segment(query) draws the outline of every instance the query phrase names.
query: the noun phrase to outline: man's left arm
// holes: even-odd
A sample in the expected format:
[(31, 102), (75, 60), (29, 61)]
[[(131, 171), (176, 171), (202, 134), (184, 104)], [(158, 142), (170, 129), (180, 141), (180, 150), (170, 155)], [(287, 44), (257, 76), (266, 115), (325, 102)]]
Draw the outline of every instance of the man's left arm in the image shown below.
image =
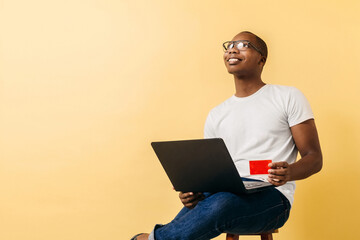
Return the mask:
[(269, 166), (272, 169), (269, 169), (268, 181), (276, 186), (280, 186), (285, 184), (286, 182), (291, 181), (304, 179), (320, 171), (323, 163), (321, 150), (319, 140), (315, 123), (313, 119), (311, 119), (291, 127), (291, 130), (295, 144), (298, 149), (301, 156), (301, 159), (292, 164), (288, 164), (287, 162), (278, 162), (270, 163)]

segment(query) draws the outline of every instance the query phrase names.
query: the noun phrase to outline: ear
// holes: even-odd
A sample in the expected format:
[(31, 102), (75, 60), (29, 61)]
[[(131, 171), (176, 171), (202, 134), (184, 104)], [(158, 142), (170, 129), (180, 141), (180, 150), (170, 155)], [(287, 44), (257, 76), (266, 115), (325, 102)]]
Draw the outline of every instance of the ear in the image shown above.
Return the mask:
[(266, 57), (262, 56), (259, 62), (260, 65), (264, 66), (266, 61)]
[(266, 61), (266, 57), (262, 56), (260, 61), (261, 61), (264, 65)]

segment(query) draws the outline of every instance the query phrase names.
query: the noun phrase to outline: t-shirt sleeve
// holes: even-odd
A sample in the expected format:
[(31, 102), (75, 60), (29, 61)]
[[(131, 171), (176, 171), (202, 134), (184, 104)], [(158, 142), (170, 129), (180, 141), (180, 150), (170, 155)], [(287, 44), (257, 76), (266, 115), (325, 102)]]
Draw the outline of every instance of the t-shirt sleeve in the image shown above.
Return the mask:
[(211, 112), (210, 112), (207, 117), (205, 124), (204, 131), (204, 138), (216, 138), (215, 130), (213, 124), (212, 115), (211, 117)]
[(292, 88), (290, 92), (287, 111), (288, 119), (289, 126), (291, 127), (298, 124), (310, 119), (314, 119), (314, 116), (310, 105), (308, 101), (304, 95), (301, 91), (295, 88)]

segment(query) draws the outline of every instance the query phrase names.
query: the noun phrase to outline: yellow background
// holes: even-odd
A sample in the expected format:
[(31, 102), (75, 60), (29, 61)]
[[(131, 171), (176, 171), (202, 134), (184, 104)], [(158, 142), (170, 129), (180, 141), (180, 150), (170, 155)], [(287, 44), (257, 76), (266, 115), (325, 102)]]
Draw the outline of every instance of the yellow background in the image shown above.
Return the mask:
[[(229, 40), (239, 31), (250, 30), (264, 38), (269, 47), (269, 58), (264, 70), (263, 80), (268, 83), (296, 86), (307, 96), (315, 114), (324, 156), (324, 167), (321, 173), (299, 182), (290, 219), (274, 238), (280, 240), (355, 239), (359, 222), (360, 156), (359, 152), (360, 134), (359, 92), (360, 88), (360, 0), (304, 0), (300, 1), (278, 0), (242, 1), (148, 0), (2, 0), (0, 4), (1, 11), (0, 114), (0, 240), (68, 240), (129, 239), (134, 233), (151, 231), (154, 223), (165, 223), (173, 218), (181, 206), (178, 198), (150, 146), (150, 141), (178, 139), (202, 138), (204, 124), (208, 111), (234, 93), (233, 78), (226, 72), (222, 59), (222, 42)], [(216, 239), (225, 239), (224, 234)]]

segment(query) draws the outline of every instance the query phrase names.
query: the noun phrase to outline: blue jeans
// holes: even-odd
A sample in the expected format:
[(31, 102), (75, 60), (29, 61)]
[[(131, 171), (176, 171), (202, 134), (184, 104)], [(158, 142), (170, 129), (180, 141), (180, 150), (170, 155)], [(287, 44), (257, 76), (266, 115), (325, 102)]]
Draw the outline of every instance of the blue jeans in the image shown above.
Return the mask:
[(260, 192), (246, 195), (238, 195), (228, 192), (208, 193), (204, 193), (205, 199), (199, 202), (194, 209), (189, 209), (184, 207), (172, 221), (165, 225), (156, 225), (153, 231), (149, 236), (149, 240), (206, 240), (211, 239), (225, 232), (230, 233), (243, 234), (258, 233), (275, 229), (283, 226), (289, 216), (291, 205), (284, 195), (274, 188), (271, 188)]

